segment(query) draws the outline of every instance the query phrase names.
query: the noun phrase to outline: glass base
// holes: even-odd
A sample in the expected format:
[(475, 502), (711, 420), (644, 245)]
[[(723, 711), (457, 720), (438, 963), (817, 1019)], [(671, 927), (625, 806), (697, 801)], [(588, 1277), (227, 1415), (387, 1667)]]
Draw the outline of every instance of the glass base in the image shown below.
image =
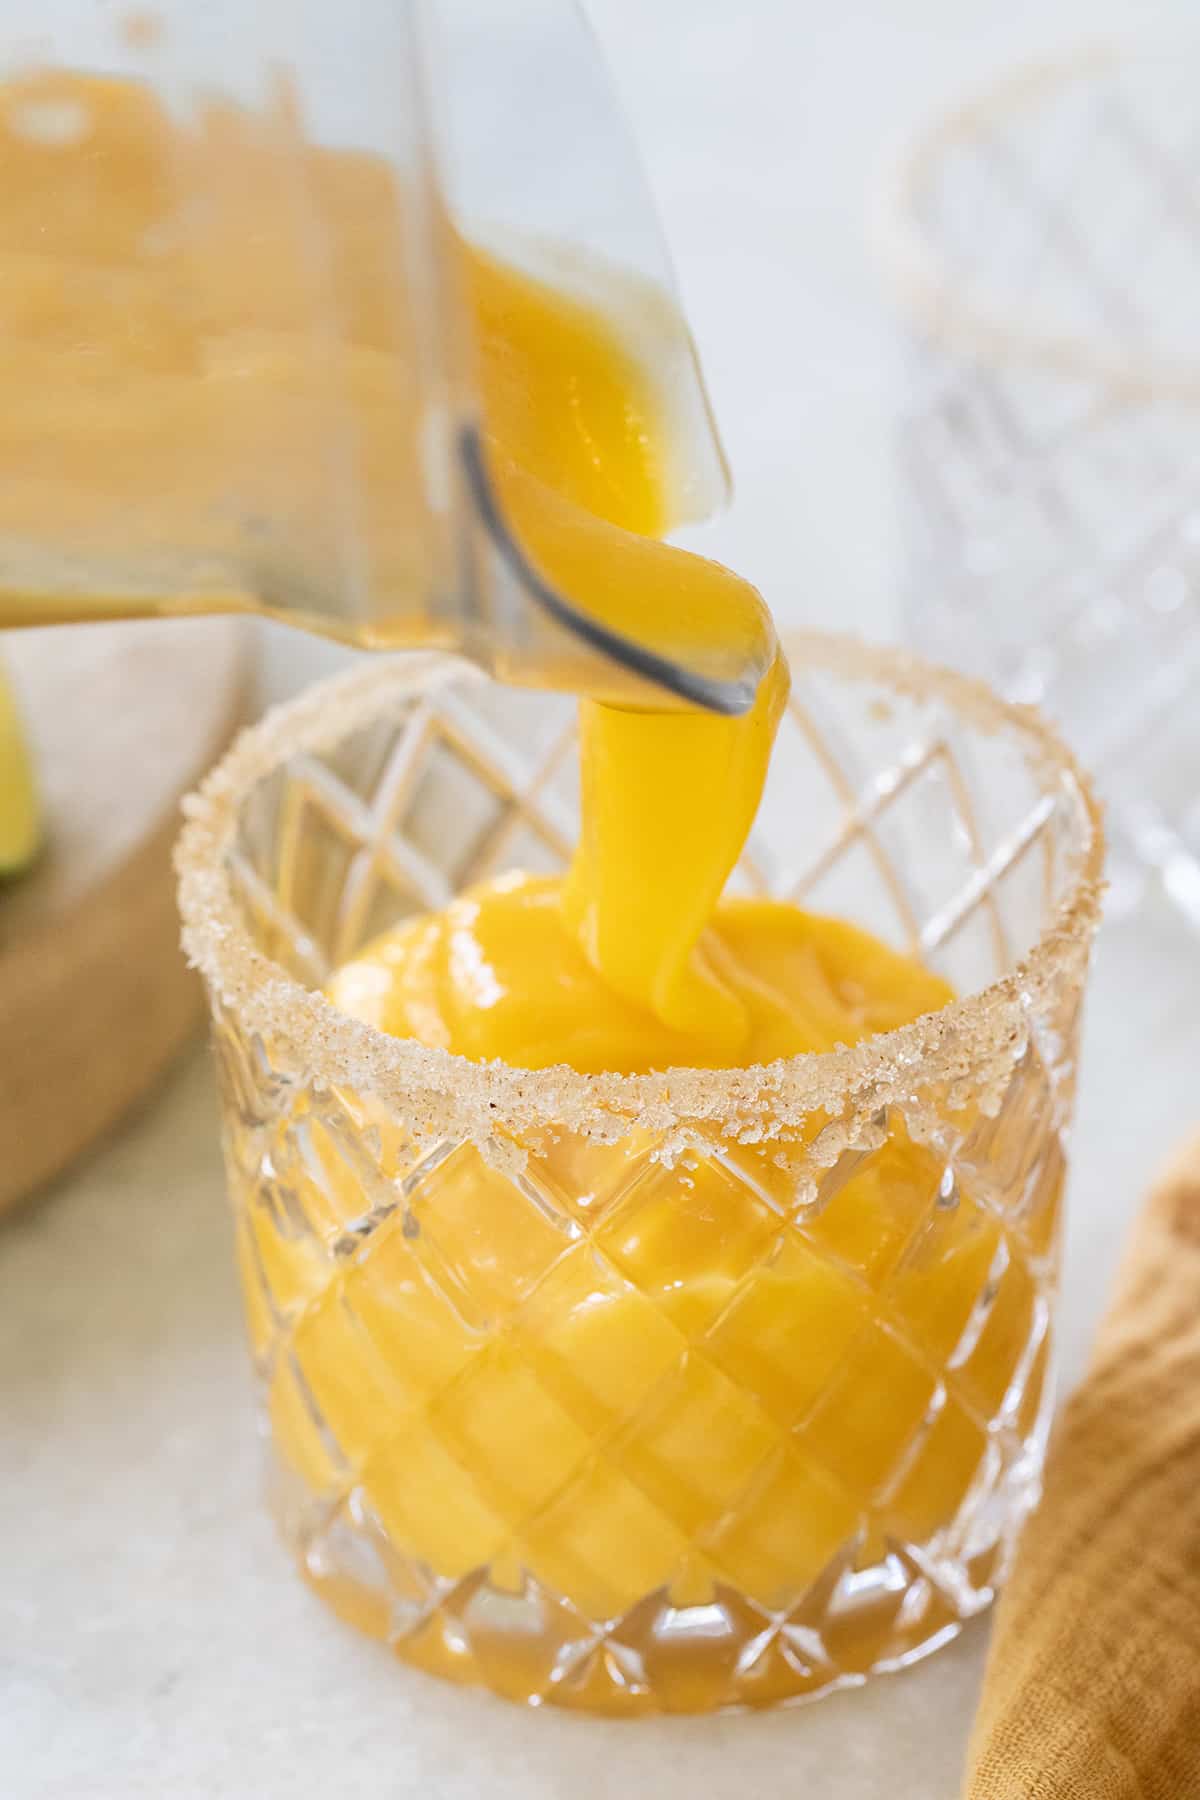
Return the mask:
[(348, 1623), (389, 1645), (401, 1660), (432, 1674), (532, 1706), (551, 1705), (615, 1716), (705, 1712), (801, 1703), (910, 1665), (949, 1643), (967, 1621), (989, 1607), (1002, 1582), (1022, 1523), (1039, 1496), (1038, 1469), (1026, 1456), (986, 1496), (977, 1496), (968, 1531), (940, 1534), (943, 1541), (922, 1546), (889, 1541), (880, 1559), (863, 1565), (861, 1545), (848, 1544), (803, 1595), (784, 1611), (771, 1612), (732, 1588), (717, 1583), (700, 1604), (677, 1604), (665, 1588), (648, 1595), (616, 1620), (594, 1621), (523, 1571), (506, 1587), (484, 1568), (451, 1583), (387, 1545), (368, 1517), (355, 1518), (354, 1497), (321, 1518), (292, 1475), (276, 1466), (271, 1485), (276, 1520), (306, 1582)]

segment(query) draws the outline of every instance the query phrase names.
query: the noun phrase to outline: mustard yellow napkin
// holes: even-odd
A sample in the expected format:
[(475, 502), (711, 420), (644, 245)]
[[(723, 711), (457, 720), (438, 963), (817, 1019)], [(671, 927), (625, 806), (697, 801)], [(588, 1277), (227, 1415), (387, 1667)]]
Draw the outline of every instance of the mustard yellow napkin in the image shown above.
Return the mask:
[(1160, 1180), (1134, 1230), (1114, 1298), (1084, 1382), (1065, 1407), (1051, 1445), (1043, 1501), (1024, 1534), (1013, 1576), (998, 1611), (983, 1695), (968, 1755), (966, 1800), (1200, 1800), (1200, 1139)]

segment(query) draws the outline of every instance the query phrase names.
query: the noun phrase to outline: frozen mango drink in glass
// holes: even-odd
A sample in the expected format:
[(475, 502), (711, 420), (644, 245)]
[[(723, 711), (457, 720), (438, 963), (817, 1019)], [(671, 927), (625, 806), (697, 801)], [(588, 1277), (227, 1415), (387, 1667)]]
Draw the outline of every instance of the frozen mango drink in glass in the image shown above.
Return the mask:
[[(740, 718), (504, 691), (450, 658), (414, 657), (368, 669), (307, 695), (245, 739), (196, 800), (180, 854), (186, 941), (212, 993), (240, 1271), (272, 1448), (275, 1510), (304, 1575), (337, 1610), (423, 1668), (527, 1701), (627, 1713), (772, 1704), (901, 1664), (941, 1642), (991, 1598), (1036, 1485), (1046, 1418), (1060, 1205), (1078, 1010), (1096, 912), (1101, 840), (1092, 800), (1069, 756), (1033, 718), (946, 674), (819, 637), (780, 647), (760, 597), (730, 573), (658, 542), (653, 455), (618, 431), (578, 452), (567, 396), (620, 389), (625, 367), (603, 321), (575, 314), (569, 341), (554, 327), (554, 298), (504, 271), (479, 270), (480, 333), (518, 341), (538, 372), (536, 409), (487, 388), (499, 488), (529, 552), (568, 590), (637, 616), (670, 610), (680, 631), (757, 636), (769, 651), (755, 704)], [(525, 337), (531, 305), (550, 323)]]
[[(303, 1574), (338, 1611), (423, 1668), (522, 1700), (625, 1713), (772, 1704), (900, 1665), (943, 1641), (991, 1599), (1036, 1488), (1048, 1411), (1064, 1149), (1100, 861), (1097, 815), (1072, 760), (1038, 722), (958, 678), (832, 639), (789, 642), (792, 694), (744, 724), (576, 711), (561, 697), (502, 690), (450, 658), (404, 657), (315, 689), (247, 736), (195, 801), (180, 853), (186, 940), (212, 998), (239, 1266), (271, 1449), (274, 1510)], [(744, 843), (777, 710), (777, 738), (753, 836)]]
[[(465, 449), (479, 516), (531, 595), (574, 612), (567, 648), (540, 662), (541, 637), (493, 646), (489, 665), (546, 689), (518, 694), (450, 657), (411, 655), (313, 693), (244, 741), (196, 800), (180, 857), (187, 944), (213, 996), (238, 1250), (283, 1531), (308, 1579), (337, 1609), (425, 1668), (526, 1700), (624, 1712), (774, 1703), (901, 1663), (937, 1643), (990, 1598), (1035, 1485), (1045, 1423), (1065, 1125), (1101, 850), (1092, 802), (1070, 759), (1033, 719), (950, 677), (816, 638), (781, 647), (763, 599), (735, 574), (662, 541), (678, 509), (662, 385), (612, 314), (461, 235), (444, 220), (441, 269), (462, 305), (476, 428)], [(0, 91), (0, 265), (11, 327), (1, 438), (15, 476), (0, 507), (0, 618), (265, 604), (278, 592), (362, 638), (437, 634), (406, 503), (432, 504), (415, 456), (413, 343), (383, 305), (387, 244), (414, 220), (372, 156), (300, 146), (285, 104), (266, 143), (236, 108), (212, 106), (184, 133), (136, 82), (54, 75)], [(337, 330), (323, 351), (293, 312), (314, 269), (283, 282), (293, 182), (328, 251), (316, 284)], [(395, 606), (329, 612), (337, 572)], [(163, 229), (170, 180), (198, 197), (184, 239)], [(611, 681), (613, 644), (642, 647), (643, 687)], [(277, 209), (260, 208), (265, 172), (283, 178)], [(222, 570), (263, 582), (220, 592)]]
[[(681, 516), (679, 425), (646, 344), (613, 310), (417, 207), (374, 154), (312, 146), (286, 83), (265, 115), (208, 103), (185, 131), (138, 81), (52, 73), (0, 91), (0, 267), (11, 329), (1, 436), (15, 476), (0, 508), (0, 619), (239, 606), (286, 613), (360, 640), (454, 641), (525, 692), (427, 649), (377, 662), (301, 698), (245, 737), (193, 801), (179, 856), (186, 945), (211, 994), (239, 1263), (281, 1530), (305, 1577), (336, 1610), (422, 1668), (526, 1701), (621, 1713), (763, 1705), (815, 1693), (922, 1655), (991, 1599), (1036, 1486), (1046, 1422), (1066, 1124), (1102, 853), (1095, 807), (1071, 757), (1033, 717), (946, 673), (819, 636), (780, 644), (763, 598), (735, 574), (663, 541)], [(404, 320), (386, 303), (390, 273), (421, 230), (462, 332)], [(477, 565), (484, 540), (531, 604), (512, 620), (570, 618), (566, 638), (491, 631)], [(475, 510), (468, 532), (427, 466), (465, 383), (475, 423), (454, 449)]]
[(615, 190), (585, 193), (594, 91), (574, 12), (545, 0), (517, 9), (383, 0), (356, 8), (352, 34), (335, 8), (169, 5), (92, 51), (84, 8), (58, 47), (101, 73), (26, 68), (0, 87), (0, 623), (228, 607), (295, 619), (364, 645), (422, 645), (308, 694), (245, 737), (193, 801), (179, 856), (186, 945), (211, 994), (239, 1263), (282, 1532), (308, 1582), (339, 1612), (422, 1668), (529, 1702), (626, 1713), (773, 1704), (899, 1665), (937, 1645), (991, 1598), (1036, 1487), (1047, 1413), (1066, 1125), (1102, 854), (1094, 803), (1070, 756), (1033, 717), (948, 674), (817, 636), (780, 644), (764, 599), (738, 575), (665, 542), (672, 526), (702, 514), (720, 462), (682, 319), (636, 255), (619, 273), (471, 223), (451, 196), (427, 113), (420, 20), (456, 16), (481, 73), (475, 126), (503, 95), (515, 149), (526, 117), (498, 73), (522, 15), (537, 27), (515, 57), (527, 95), (574, 71), (556, 139), (533, 132), (538, 191), (613, 225), (616, 249), (645, 248), (644, 223)]

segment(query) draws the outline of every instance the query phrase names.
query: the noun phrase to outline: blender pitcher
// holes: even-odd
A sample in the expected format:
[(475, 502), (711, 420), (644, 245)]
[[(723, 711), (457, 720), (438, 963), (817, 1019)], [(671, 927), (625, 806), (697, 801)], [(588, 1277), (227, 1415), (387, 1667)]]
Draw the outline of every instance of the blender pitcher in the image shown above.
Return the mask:
[(605, 698), (745, 710), (766, 664), (744, 646), (695, 646), (650, 621), (638, 642), (582, 609), (539, 568), (510, 526), (489, 465), (463, 272), (464, 248), (496, 256), (602, 316), (647, 379), (665, 452), (664, 497), (672, 526), (706, 516), (726, 494), (727, 476), (695, 356), (637, 162), (582, 14), (561, 0), (361, 0), (349, 11), (326, 0), (162, 0), (150, 10), (48, 0), (31, 34), (7, 45), (0, 99), (0, 625), (218, 610), (259, 611), (362, 646), (417, 644), (457, 649), (505, 679), (568, 686)]

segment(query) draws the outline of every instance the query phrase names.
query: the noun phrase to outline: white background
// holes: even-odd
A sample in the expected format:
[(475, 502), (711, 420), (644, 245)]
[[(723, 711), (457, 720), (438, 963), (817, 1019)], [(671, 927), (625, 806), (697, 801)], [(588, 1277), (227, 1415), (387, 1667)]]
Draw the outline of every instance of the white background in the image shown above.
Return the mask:
[[(82, 1173), (0, 1231), (0, 1788), (15, 1800), (428, 1796), (430, 1800), (630, 1800), (676, 1794), (735, 1800), (777, 1792), (833, 1800), (952, 1800), (987, 1636), (982, 1625), (919, 1670), (795, 1713), (623, 1726), (518, 1710), (408, 1674), (334, 1622), (291, 1575), (258, 1503), (256, 1455), (206, 1061), (198, 1052)], [(708, 534), (708, 546), (758, 581), (782, 618), (894, 633), (895, 533), (887, 430), (898, 390), (894, 340), (862, 239), (868, 190), (885, 149), (932, 108), (1002, 64), (1114, 29), (1187, 24), (1186, 0), (593, 0), (592, 8), (644, 147), (740, 490), (734, 511)], [(1086, 1036), (1064, 1310), (1064, 1372), (1076, 1374), (1135, 1198), (1155, 1164), (1200, 1115), (1200, 947), (1160, 907), (1103, 937)], [(277, 634), (267, 648), (268, 689), (278, 694), (326, 666), (330, 653)]]

